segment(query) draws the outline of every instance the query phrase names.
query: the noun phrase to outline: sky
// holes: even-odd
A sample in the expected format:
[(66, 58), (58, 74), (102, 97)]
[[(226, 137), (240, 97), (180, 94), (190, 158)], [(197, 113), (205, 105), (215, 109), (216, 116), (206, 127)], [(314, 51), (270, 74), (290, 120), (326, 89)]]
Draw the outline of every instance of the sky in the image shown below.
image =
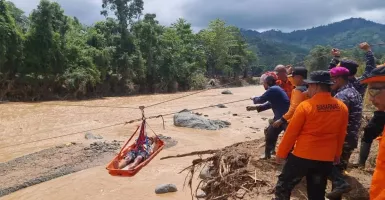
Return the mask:
[[(334, 22), (353, 17), (361, 17), (379, 23), (385, 24), (385, 0), (283, 0), (144, 0), (144, 13), (155, 13), (159, 22), (164, 25), (169, 25), (174, 22), (179, 18), (183, 18), (190, 22), (195, 30), (205, 28), (211, 20), (218, 18), (224, 20), (229, 24), (242, 28), (263, 31), (263, 30), (278, 29), (286, 32), (289, 31), (309, 28)], [(102, 0), (55, 0), (61, 5), (67, 15), (79, 18), (82, 23), (90, 24), (105, 18), (100, 15)], [(10, 0), (18, 7), (23, 10), (28, 14), (37, 6), (40, 0)]]

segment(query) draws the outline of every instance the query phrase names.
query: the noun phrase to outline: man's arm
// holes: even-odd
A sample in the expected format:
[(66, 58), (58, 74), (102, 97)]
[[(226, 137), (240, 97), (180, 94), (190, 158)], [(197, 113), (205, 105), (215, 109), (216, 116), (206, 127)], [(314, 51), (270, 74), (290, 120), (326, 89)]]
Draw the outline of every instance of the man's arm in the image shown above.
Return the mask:
[(330, 63), (329, 64), (329, 69), (331, 69), (335, 67), (339, 64), (340, 60), (340, 51), (337, 49), (332, 49), (332, 55), (334, 56)]
[(363, 74), (360, 78), (361, 79), (368, 77), (372, 70), (376, 68), (375, 63), (375, 59), (373, 53), (371, 49), (371, 46), (366, 42), (364, 42), (360, 44), (359, 47), (367, 53), (365, 53), (366, 61), (366, 65), (365, 70)]
[(339, 63), (340, 61), (340, 57), (339, 56), (335, 56), (335, 58), (334, 56), (329, 64), (329, 69), (335, 68)]
[(278, 148), (277, 157), (282, 158), (286, 158), (294, 145), (296, 141), (298, 136), (301, 132), (306, 119), (306, 112), (303, 107), (304, 105), (302, 102), (297, 108), (288, 126), (281, 142)]
[(262, 96), (258, 97), (254, 97), (253, 99), (253, 103), (256, 104), (263, 104), (269, 101), (269, 100), (272, 96), (272, 90), (269, 88)]
[(372, 141), (380, 135), (383, 131), (385, 124), (385, 112), (383, 111), (375, 111), (373, 116), (372, 118), (364, 129), (364, 134), (362, 140), (367, 143), (372, 143)]
[(290, 102), (290, 106), (288, 112), (283, 116), (281, 120), (285, 122), (286, 122), (292, 118), (294, 114), (296, 109), (301, 102), (305, 100), (305, 95), (300, 91), (296, 89), (294, 89), (292, 93), (292, 94)]
[(374, 70), (376, 68), (374, 55), (372, 51), (370, 50), (368, 51), (367, 51), (365, 55), (366, 59), (366, 65), (365, 70), (361, 78), (359, 79), (362, 79), (368, 77), (372, 70)]

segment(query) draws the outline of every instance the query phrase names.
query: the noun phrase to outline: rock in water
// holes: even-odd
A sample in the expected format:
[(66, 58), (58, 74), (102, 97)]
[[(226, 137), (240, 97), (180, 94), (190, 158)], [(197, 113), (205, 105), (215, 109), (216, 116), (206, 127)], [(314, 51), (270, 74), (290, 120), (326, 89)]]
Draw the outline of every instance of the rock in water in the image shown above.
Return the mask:
[(228, 95), (233, 93), (229, 90), (225, 90), (221, 93), (223, 94), (227, 94)]
[(210, 120), (194, 114), (187, 112), (181, 112), (183, 113), (178, 113), (174, 115), (174, 125), (178, 127), (184, 127), (197, 129), (210, 130), (218, 130), (223, 128), (227, 128), (230, 124), (229, 122), (220, 120)]
[(89, 132), (85, 134), (85, 138), (89, 140), (92, 139), (103, 139), (103, 137), (99, 135), (95, 135)]
[(157, 186), (157, 188), (155, 189), (155, 193), (158, 194), (162, 194), (166, 193), (175, 192), (177, 191), (177, 187), (173, 184), (164, 184)]
[(199, 178), (203, 180), (204, 180), (208, 179), (212, 177), (210, 171), (209, 167), (206, 166), (203, 170), (202, 168), (200, 175), (199, 173)]
[(196, 198), (200, 199), (198, 198), (206, 198), (207, 195), (206, 194), (204, 191), (201, 190), (197, 192), (196, 197)]

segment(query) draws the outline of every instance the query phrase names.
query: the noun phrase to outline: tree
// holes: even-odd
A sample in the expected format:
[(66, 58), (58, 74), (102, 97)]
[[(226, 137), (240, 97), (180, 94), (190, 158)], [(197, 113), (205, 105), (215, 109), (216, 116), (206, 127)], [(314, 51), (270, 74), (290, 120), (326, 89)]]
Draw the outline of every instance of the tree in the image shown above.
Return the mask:
[(22, 47), (23, 38), (21, 34), (17, 28), (14, 20), (8, 9), (9, 8), (5, 0), (0, 0), (0, 70), (1, 80), (4, 79), (6, 80), (13, 79), (19, 70), (22, 64), (23, 54), (22, 52), (23, 46)]
[(6, 0), (6, 4), (8, 8), (9, 12), (14, 19), (17, 26), (20, 31), (25, 33), (27, 30), (29, 21), (27, 16), (24, 15), (24, 11), (23, 11), (15, 6), (13, 2), (7, 1)]
[(103, 9), (101, 13), (107, 17), (108, 15), (108, 10), (113, 11), (118, 20), (119, 25), (120, 41), (120, 45), (115, 53), (114, 58), (117, 71), (121, 74), (124, 82), (127, 82), (128, 79), (132, 78), (133, 74), (134, 74), (133, 67), (134, 62), (138, 62), (138, 59), (141, 59), (139, 53), (137, 49), (135, 49), (134, 40), (128, 29), (128, 25), (133, 23), (133, 18), (138, 18), (142, 14), (143, 6), (143, 0), (102, 0), (102, 7)]
[(309, 55), (307, 56), (305, 60), (305, 64), (308, 69), (310, 72), (318, 70), (327, 70), (329, 65), (329, 63), (332, 57), (330, 52), (332, 48), (329, 46), (323, 46), (317, 45), (316, 47), (311, 50)]
[(181, 46), (180, 52), (181, 50), (180, 64), (178, 67), (179, 70), (177, 80), (179, 84), (182, 88), (189, 88), (194, 78), (200, 74), (205, 72), (206, 57), (205, 56), (204, 47), (200, 44), (197, 36), (193, 32), (190, 23), (181, 18), (171, 25), (171, 28), (175, 30), (177, 36), (181, 41)]
[(38, 6), (38, 8), (34, 10), (31, 15), (31, 25), (26, 37), (26, 47), (25, 51), (26, 55), (26, 65), (24, 73), (27, 74), (33, 74), (36, 76), (43, 75), (45, 78), (50, 75), (57, 75), (65, 71), (66, 61), (64, 54), (66, 40), (65, 35), (68, 29), (67, 16), (65, 16), (63, 11), (58, 3), (52, 3), (47, 0), (42, 0)]
[(143, 81), (139, 81), (143, 85), (145, 81), (151, 92), (153, 91), (153, 87), (156, 81), (159, 80), (158, 74), (159, 66), (159, 62), (161, 50), (160, 38), (164, 30), (164, 29), (159, 23), (156, 19), (156, 14), (146, 14), (143, 20), (141, 20), (133, 25), (132, 31), (138, 43), (138, 46), (145, 61), (145, 69), (137, 68), (137, 79), (141, 79)]

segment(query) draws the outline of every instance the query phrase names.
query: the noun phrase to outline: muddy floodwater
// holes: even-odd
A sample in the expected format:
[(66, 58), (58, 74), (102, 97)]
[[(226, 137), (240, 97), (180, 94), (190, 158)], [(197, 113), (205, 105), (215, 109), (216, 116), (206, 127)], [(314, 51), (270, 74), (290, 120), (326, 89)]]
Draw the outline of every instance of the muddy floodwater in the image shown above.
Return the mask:
[[(185, 173), (178, 174), (178, 172), (190, 165), (192, 160), (198, 157), (189, 157), (161, 160), (161, 157), (194, 151), (221, 148), (237, 142), (252, 140), (263, 136), (263, 129), (268, 123), (266, 119), (272, 116), (272, 111), (267, 111), (263, 113), (247, 112), (245, 107), (252, 104), (251, 100), (226, 105), (227, 109), (215, 107), (196, 111), (210, 119), (219, 119), (231, 122), (231, 126), (217, 131), (208, 131), (174, 127), (172, 115), (165, 117), (165, 130), (160, 119), (147, 120), (152, 129), (157, 133), (177, 141), (176, 145), (165, 149), (134, 177), (126, 178), (110, 176), (105, 168), (107, 163), (53, 179), (15, 192), (0, 198), (1, 200), (10, 199), (44, 199), (51, 200), (70, 199), (93, 200), (100, 199), (123, 200), (178, 199), (191, 199), (190, 192), (188, 187), (183, 188)], [(4, 163), (19, 157), (46, 149), (73, 142), (78, 144), (87, 145), (91, 141), (84, 139), (85, 131), (102, 136), (102, 141), (126, 141), (140, 122), (131, 124), (114, 126), (102, 129), (98, 128), (121, 123), (142, 117), (140, 111), (136, 109), (100, 107), (91, 107), (92, 106), (138, 107), (142, 105), (149, 105), (185, 95), (190, 93), (176, 93), (178, 94), (147, 95), (131, 97), (118, 97), (84, 101), (61, 101), (38, 103), (10, 103), (0, 104), (0, 162)], [(145, 109), (146, 116), (156, 115), (174, 112), (249, 98), (255, 95), (260, 95), (265, 91), (260, 85), (240, 88), (229, 88), (234, 95), (222, 95), (222, 89), (210, 90), (199, 94)], [(178, 192), (165, 195), (156, 195), (154, 191), (157, 185), (171, 183), (177, 186)], [(69, 136), (46, 140), (45, 139), (63, 135)], [(70, 105), (85, 105), (89, 107), (69, 106)], [(40, 142), (29, 143), (36, 140)], [(4, 181), (0, 179), (0, 184)]]

